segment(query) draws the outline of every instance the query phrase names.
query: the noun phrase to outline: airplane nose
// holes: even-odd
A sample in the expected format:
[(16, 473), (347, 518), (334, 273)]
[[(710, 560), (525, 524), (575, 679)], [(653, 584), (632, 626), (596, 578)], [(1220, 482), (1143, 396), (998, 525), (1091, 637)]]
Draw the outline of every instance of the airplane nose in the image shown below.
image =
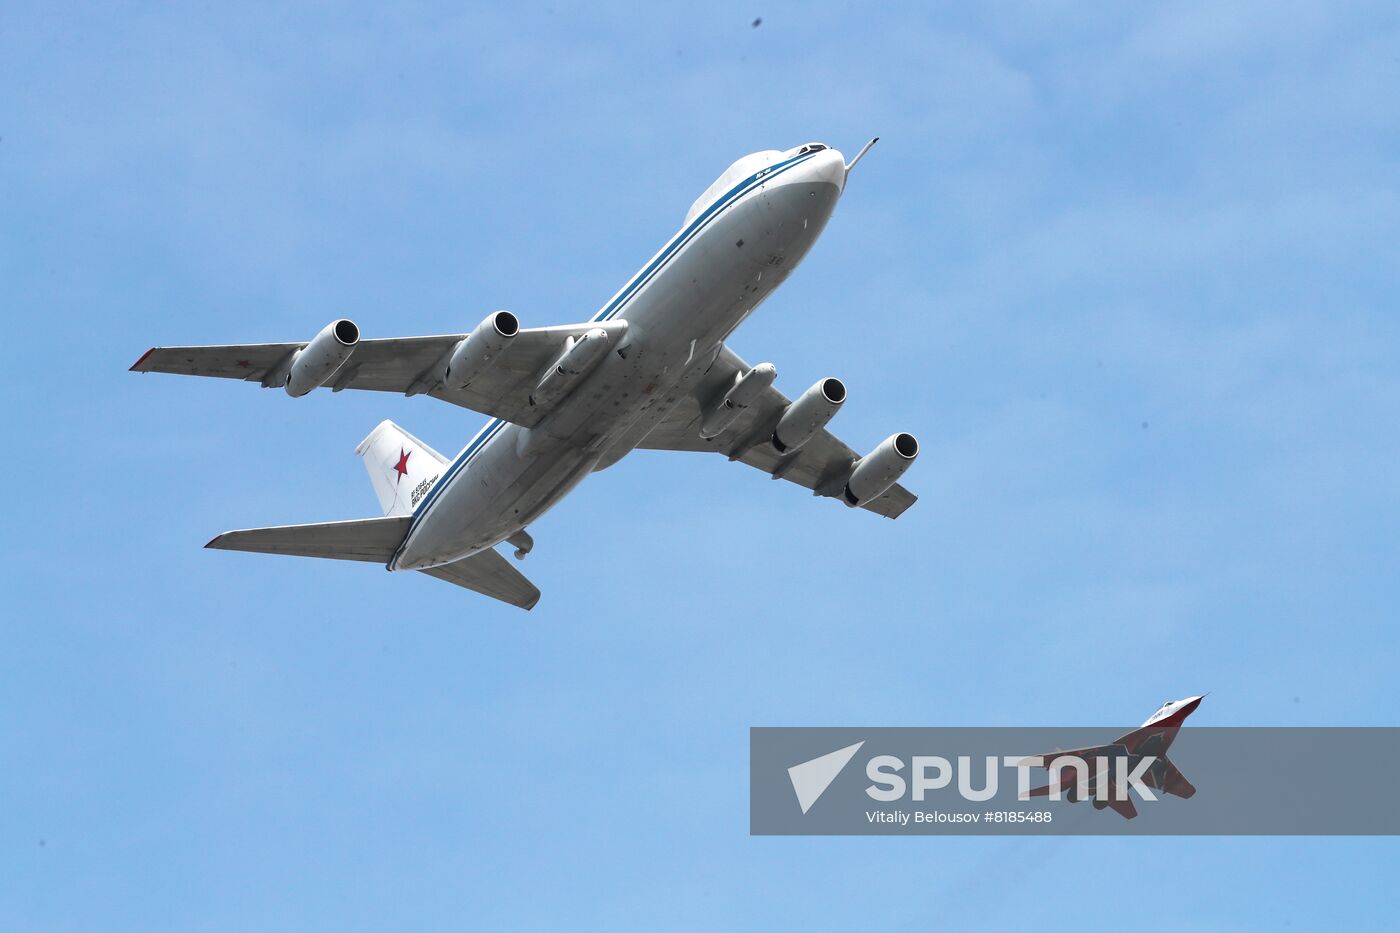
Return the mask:
[(846, 177), (844, 158), (840, 151), (833, 149), (827, 149), (818, 153), (810, 162), (808, 167), (811, 180), (829, 183), (835, 185), (839, 191), (843, 189)]

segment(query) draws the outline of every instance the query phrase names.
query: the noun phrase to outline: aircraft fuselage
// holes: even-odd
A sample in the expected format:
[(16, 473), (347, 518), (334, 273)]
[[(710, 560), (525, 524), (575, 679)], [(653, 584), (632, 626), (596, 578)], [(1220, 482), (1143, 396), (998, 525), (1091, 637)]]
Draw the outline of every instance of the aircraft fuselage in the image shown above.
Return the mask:
[(757, 154), (735, 164), (752, 169), (722, 186), (706, 204), (697, 203), (683, 228), (593, 317), (593, 321), (626, 320), (628, 333), (537, 425), (531, 428), (494, 419), (463, 449), (416, 508), (409, 532), (387, 569), (416, 570), (457, 561), (502, 542), (535, 521), (593, 471), (614, 463), (637, 445), (693, 387), (713, 363), (726, 337), (779, 285), (807, 253), (827, 223), (844, 187), (845, 169), (841, 152), (824, 147), (815, 151)]

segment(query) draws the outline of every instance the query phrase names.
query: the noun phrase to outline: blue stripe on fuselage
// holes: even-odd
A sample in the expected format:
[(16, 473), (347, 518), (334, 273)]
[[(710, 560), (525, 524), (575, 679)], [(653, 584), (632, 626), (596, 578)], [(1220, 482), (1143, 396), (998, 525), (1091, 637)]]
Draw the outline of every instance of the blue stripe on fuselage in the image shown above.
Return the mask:
[(465, 448), (414, 511), (413, 518), (408, 532), (388, 564), (389, 569), (393, 569), (399, 554), (429, 510), (432, 503), (458, 473), (500, 433), (508, 423), (502, 419), (492, 419)]
[(508, 423), (502, 419), (492, 419), (478, 434), (451, 465), (439, 482), (430, 490), (428, 494), (415, 510), (415, 525), (418, 517), (426, 513), (431, 503), (446, 485), (474, 456), (478, 452)]
[[(816, 153), (807, 153), (765, 168), (743, 180), (718, 199), (675, 236), (652, 262), (638, 273), (618, 295), (593, 316), (593, 323), (610, 320), (618, 315), (634, 295), (658, 274), (665, 265), (706, 226), (722, 212), (758, 184), (812, 158)], [(508, 423), (502, 419), (492, 419), (457, 457), (446, 472), (414, 511), (409, 531), (399, 549), (406, 544), (439, 495), (462, 470)], [(392, 568), (398, 557), (397, 552), (388, 564)]]
[(746, 178), (717, 200), (688, 226), (678, 233), (656, 258), (635, 276), (621, 292), (592, 318), (594, 322), (608, 320), (616, 316), (635, 293), (659, 272), (661, 268), (705, 226), (727, 207), (750, 190), (753, 186), (814, 157), (815, 153), (807, 153), (768, 167)]

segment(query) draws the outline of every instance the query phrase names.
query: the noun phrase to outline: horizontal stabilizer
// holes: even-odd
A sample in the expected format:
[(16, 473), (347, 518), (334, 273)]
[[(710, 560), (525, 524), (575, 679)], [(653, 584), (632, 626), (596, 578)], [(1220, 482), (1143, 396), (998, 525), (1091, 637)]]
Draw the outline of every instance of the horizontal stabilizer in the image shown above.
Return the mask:
[(412, 516), (386, 517), (310, 524), (279, 526), (233, 531), (222, 534), (206, 544), (207, 548), (287, 555), (387, 563), (407, 534)]
[(468, 558), (421, 571), (426, 574), (521, 608), (528, 610), (534, 607), (540, 598), (540, 591), (503, 556), (494, 549), (488, 549)]

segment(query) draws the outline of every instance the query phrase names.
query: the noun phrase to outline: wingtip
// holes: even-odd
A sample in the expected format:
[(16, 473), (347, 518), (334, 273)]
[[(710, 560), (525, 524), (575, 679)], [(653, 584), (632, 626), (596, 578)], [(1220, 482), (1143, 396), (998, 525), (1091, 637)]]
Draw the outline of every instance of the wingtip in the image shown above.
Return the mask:
[(141, 355), (139, 359), (129, 367), (129, 371), (142, 371), (141, 366), (149, 356), (153, 353), (156, 348), (155, 347), (151, 347)]
[(218, 549), (218, 543), (225, 535), (224, 533), (220, 533), (210, 540), (204, 547), (206, 549)]

